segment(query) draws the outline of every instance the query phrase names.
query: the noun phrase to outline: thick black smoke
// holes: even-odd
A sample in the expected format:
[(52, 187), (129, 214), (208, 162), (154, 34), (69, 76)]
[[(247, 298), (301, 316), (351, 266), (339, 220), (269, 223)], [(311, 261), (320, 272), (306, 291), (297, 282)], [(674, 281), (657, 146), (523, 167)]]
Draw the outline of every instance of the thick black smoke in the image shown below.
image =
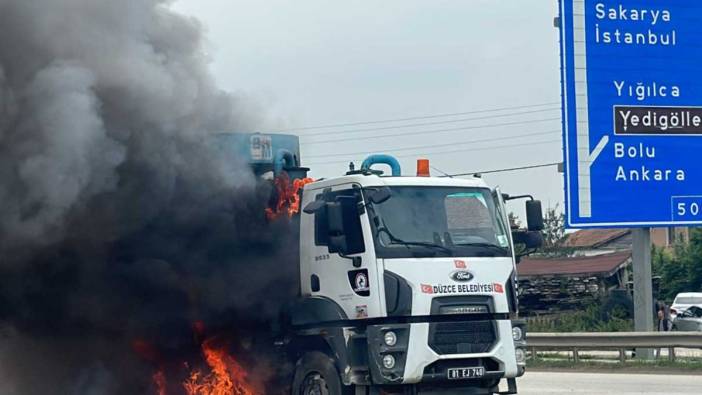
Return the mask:
[[(210, 132), (254, 129), (258, 120), (241, 100), (217, 89), (207, 71), (198, 22), (174, 13), (165, 0), (0, 0), (0, 394), (130, 394), (153, 393), (150, 364), (182, 357), (183, 348), (193, 347), (192, 322), (203, 321), (210, 328), (237, 328), (237, 338), (260, 328), (294, 289), (288, 257), (293, 242), (287, 222), (267, 225), (263, 213), (268, 191), (258, 185), (246, 165), (231, 155), (210, 149)], [(135, 341), (153, 345), (160, 355), (137, 355)]]

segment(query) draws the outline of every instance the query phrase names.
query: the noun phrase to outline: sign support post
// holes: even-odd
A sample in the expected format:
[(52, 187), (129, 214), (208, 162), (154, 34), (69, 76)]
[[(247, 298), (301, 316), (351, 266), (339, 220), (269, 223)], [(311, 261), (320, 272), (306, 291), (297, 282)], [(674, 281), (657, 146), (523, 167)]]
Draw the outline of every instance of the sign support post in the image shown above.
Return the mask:
[[(649, 332), (654, 330), (652, 284), (651, 253), (651, 241), (650, 228), (632, 228), (633, 243), (632, 256), (633, 260), (634, 300), (634, 319), (635, 331), (640, 332)], [(643, 359), (651, 359), (653, 356), (653, 349), (636, 349), (636, 357)]]

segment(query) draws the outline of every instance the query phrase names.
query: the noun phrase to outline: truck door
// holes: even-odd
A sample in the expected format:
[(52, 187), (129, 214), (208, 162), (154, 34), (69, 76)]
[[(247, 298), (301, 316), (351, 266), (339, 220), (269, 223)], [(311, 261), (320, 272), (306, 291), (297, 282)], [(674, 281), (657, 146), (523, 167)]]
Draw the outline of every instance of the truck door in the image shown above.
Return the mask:
[(313, 234), (306, 242), (301, 238), (302, 261), (303, 291), (305, 282), (309, 283), (309, 296), (322, 297), (334, 302), (344, 311), (348, 319), (362, 319), (381, 316), (381, 310), (379, 293), (380, 287), (375, 256), (367, 213), (363, 206), (363, 199), (360, 189), (351, 185), (343, 185), (309, 198), (309, 201), (323, 199), (327, 202), (352, 204), (359, 209), (354, 212), (355, 216), (348, 216), (344, 218), (347, 239), (352, 243), (359, 245), (351, 254), (345, 255), (330, 248), (330, 237), (334, 237), (329, 228), (329, 214), (326, 209), (319, 210), (313, 214), (302, 214), (313, 218), (307, 218), (314, 229)]
[(516, 261), (516, 254), (511, 229), (511, 225), (505, 202), (498, 186), (493, 192), (493, 197), (495, 201), (495, 205), (498, 212), (496, 216), (499, 221), (503, 221), (504, 228), (506, 229), (506, 237), (508, 237), (510, 248), (512, 252), (512, 260), (513, 270), (509, 278), (506, 282), (507, 288), (507, 295), (510, 312), (514, 313), (518, 312), (518, 287)]
[[(509, 239), (509, 244), (512, 251), (513, 262), (515, 259), (515, 255), (514, 246), (511, 233), (511, 224), (509, 220), (509, 216), (507, 213), (506, 205), (499, 187), (497, 187), (493, 192), (493, 197), (495, 201), (495, 205), (497, 210), (497, 216), (498, 221), (502, 221), (503, 226), (506, 231), (506, 235)], [(516, 264), (515, 269), (516, 271)]]

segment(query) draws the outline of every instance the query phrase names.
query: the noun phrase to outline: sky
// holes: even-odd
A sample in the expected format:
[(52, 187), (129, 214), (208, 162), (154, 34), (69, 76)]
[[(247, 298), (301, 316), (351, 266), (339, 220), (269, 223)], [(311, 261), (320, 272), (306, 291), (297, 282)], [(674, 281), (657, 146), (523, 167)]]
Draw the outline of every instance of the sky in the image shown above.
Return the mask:
[[(558, 31), (552, 24), (557, 12), (557, 0), (398, 0), (342, 2), (315, 0), (179, 0), (172, 7), (199, 20), (204, 30), (211, 69), (220, 87), (254, 103), (264, 114), (260, 132), (283, 131), (301, 135), (302, 164), (312, 168), (313, 178), (341, 176), (352, 159), (358, 166), (368, 153), (387, 153), (399, 156), (406, 175), (415, 172), (416, 158), (428, 158), (435, 169), (451, 174), (562, 162), (560, 126), (560, 89)], [(510, 194), (532, 194), (547, 207), (563, 206), (563, 181), (555, 166), (542, 168), (482, 175), (486, 182)], [(308, 127), (421, 117), (457, 113), (464, 114), (402, 121), (318, 129)], [(509, 209), (523, 217), (523, 202), (511, 203)]]

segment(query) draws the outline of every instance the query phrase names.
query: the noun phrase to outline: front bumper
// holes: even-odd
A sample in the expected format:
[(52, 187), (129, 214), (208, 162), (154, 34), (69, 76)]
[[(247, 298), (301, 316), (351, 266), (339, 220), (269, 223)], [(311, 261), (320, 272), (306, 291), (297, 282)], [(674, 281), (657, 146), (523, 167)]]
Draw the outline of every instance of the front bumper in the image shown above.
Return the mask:
[[(524, 365), (517, 362), (512, 334), (513, 321), (508, 320), (495, 320), (494, 323), (495, 339), (490, 347), (478, 348), (468, 346), (464, 349), (473, 351), (478, 349), (485, 352), (474, 352), (439, 354), (430, 344), (432, 323), (420, 323), (372, 326), (368, 328), (369, 362), (372, 380), (376, 384), (398, 384), (443, 383), (453, 382), (464, 385), (472, 381), (476, 383), (493, 381), (505, 378), (513, 378), (521, 376), (524, 372)], [(483, 378), (459, 380), (448, 380), (448, 369), (464, 367), (479, 367), (486, 369)], [(391, 348), (383, 342), (383, 334), (389, 330), (398, 333), (398, 343)], [(396, 361), (394, 366), (390, 369), (383, 365), (382, 358), (390, 353)], [(517, 342), (518, 347), (524, 347), (523, 342)]]

